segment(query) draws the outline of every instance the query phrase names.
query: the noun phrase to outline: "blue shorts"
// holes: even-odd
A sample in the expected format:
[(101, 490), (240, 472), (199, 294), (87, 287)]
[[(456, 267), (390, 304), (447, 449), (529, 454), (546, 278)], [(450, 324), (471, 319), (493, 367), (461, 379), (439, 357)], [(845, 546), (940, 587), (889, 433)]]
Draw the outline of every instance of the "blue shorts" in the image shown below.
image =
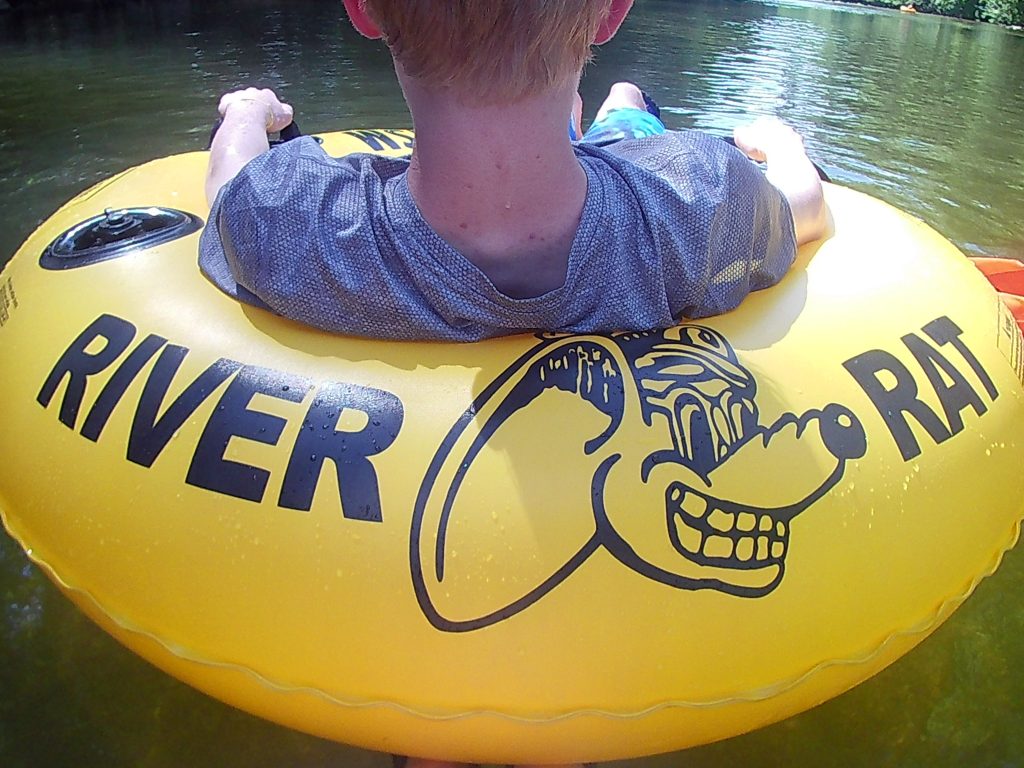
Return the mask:
[[(594, 122), (579, 141), (600, 145), (607, 145), (626, 139), (639, 139), (664, 133), (666, 128), (659, 118), (647, 111), (629, 107), (610, 110), (602, 120)], [(577, 141), (570, 122), (570, 138)]]

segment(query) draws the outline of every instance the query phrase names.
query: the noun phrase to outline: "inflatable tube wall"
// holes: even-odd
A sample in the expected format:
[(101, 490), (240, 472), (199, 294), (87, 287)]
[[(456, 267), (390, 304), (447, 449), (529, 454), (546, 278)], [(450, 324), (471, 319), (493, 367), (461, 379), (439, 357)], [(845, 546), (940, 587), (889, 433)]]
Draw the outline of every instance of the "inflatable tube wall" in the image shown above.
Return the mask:
[[(789, 276), (728, 315), (652, 333), (518, 336), (476, 344), (383, 343), (327, 335), (226, 298), (202, 278), (195, 263), (206, 154), (195, 152), (134, 168), (72, 200), (32, 236), (0, 276), (0, 388), (5, 434), (0, 449), (0, 506), (6, 527), (36, 563), (93, 619), (130, 648), (182, 680), (238, 707), (305, 731), (379, 750), (482, 762), (601, 760), (679, 749), (745, 732), (815, 705), (878, 672), (925, 637), (961, 603), (1015, 541), (1024, 502), (1024, 365), (1019, 331), (982, 275), (936, 232), (888, 206), (849, 189), (826, 186), (835, 232), (803, 250)], [(409, 132), (368, 131), (324, 136), (328, 151), (408, 151)], [(146, 212), (154, 205), (184, 214)]]

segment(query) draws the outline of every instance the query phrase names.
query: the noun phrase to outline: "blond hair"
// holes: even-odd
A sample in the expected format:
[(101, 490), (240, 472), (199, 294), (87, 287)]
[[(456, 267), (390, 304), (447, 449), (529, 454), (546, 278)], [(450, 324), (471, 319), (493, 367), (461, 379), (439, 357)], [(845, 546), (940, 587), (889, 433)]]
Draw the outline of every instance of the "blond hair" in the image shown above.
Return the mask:
[(564, 83), (577, 75), (590, 58), (591, 46), (613, 0), (364, 0), (367, 13), (380, 29), (392, 53), (407, 74), (431, 86), (450, 86), (471, 100), (486, 103), (509, 103)]

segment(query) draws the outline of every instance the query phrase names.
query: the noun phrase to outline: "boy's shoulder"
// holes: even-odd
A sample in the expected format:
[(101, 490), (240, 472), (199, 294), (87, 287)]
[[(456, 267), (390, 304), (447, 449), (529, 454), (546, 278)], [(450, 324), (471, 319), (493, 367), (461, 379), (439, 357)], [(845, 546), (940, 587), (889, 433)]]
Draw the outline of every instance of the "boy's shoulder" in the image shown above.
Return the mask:
[(625, 140), (605, 145), (576, 145), (585, 153), (615, 163), (626, 161), (643, 169), (656, 171), (668, 168), (692, 166), (726, 168), (741, 159), (747, 166), (751, 165), (741, 152), (722, 138), (697, 130), (672, 131), (668, 130), (660, 134), (642, 138)]
[(248, 217), (253, 210), (268, 212), (272, 210), (289, 209), (293, 212), (318, 210), (323, 199), (340, 196), (363, 200), (372, 199), (393, 179), (402, 175), (408, 168), (409, 160), (368, 153), (358, 153), (335, 157), (327, 153), (313, 136), (304, 136), (274, 147), (251, 161), (223, 188), (216, 208), (230, 217), (239, 214)]
[(736, 148), (721, 138), (699, 131), (669, 131), (655, 136), (623, 141), (605, 147), (578, 145), (580, 157), (608, 184), (619, 187), (621, 192), (632, 198), (646, 211), (657, 207), (675, 209), (677, 205), (705, 207), (735, 196), (760, 196), (774, 191), (760, 169)]

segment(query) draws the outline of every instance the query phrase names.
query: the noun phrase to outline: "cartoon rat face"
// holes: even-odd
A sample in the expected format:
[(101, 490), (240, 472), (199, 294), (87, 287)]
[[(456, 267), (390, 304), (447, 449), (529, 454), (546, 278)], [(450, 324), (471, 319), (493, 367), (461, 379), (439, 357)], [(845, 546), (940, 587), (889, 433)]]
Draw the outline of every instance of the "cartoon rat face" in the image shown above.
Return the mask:
[[(712, 589), (736, 596), (759, 597), (775, 589), (783, 578), (793, 519), (828, 492), (842, 477), (847, 461), (864, 455), (867, 441), (859, 421), (847, 408), (834, 404), (799, 415), (786, 412), (770, 426), (761, 425), (755, 399), (757, 385), (723, 335), (707, 327), (687, 325), (656, 332), (546, 338), (483, 392), (440, 446), (416, 501), (410, 550), (412, 574), (421, 609), (437, 628), (465, 632), (502, 621), (542, 599), (602, 548), (630, 569), (653, 580), (682, 590)], [(458, 608), (458, 587), (467, 581), (445, 576), (456, 554), (455, 534), (461, 516), (474, 514), (473, 505), (458, 502), (475, 487), (472, 472), (495, 449), (512, 454), (537, 450), (526, 443), (502, 439), (502, 430), (512, 432), (535, 411), (542, 396), (559, 398), (559, 407), (536, 417), (550, 420), (562, 410), (585, 403), (587, 416), (576, 419), (581, 432), (599, 430), (582, 444), (589, 480), (559, 483), (556, 496), (580, 501), (536, 514), (567, 514), (589, 495), (592, 518), (576, 527), (578, 540), (561, 544), (563, 554), (545, 558), (548, 568), (519, 580), (518, 588), (498, 589), (493, 596), (467, 586), (477, 596)], [(811, 454), (833, 457), (828, 467), (805, 459)], [(494, 561), (486, 545), (475, 553), (485, 565)], [(545, 527), (536, 515), (529, 522), (533, 537)], [(538, 542), (541, 551), (553, 550), (550, 542)]]

